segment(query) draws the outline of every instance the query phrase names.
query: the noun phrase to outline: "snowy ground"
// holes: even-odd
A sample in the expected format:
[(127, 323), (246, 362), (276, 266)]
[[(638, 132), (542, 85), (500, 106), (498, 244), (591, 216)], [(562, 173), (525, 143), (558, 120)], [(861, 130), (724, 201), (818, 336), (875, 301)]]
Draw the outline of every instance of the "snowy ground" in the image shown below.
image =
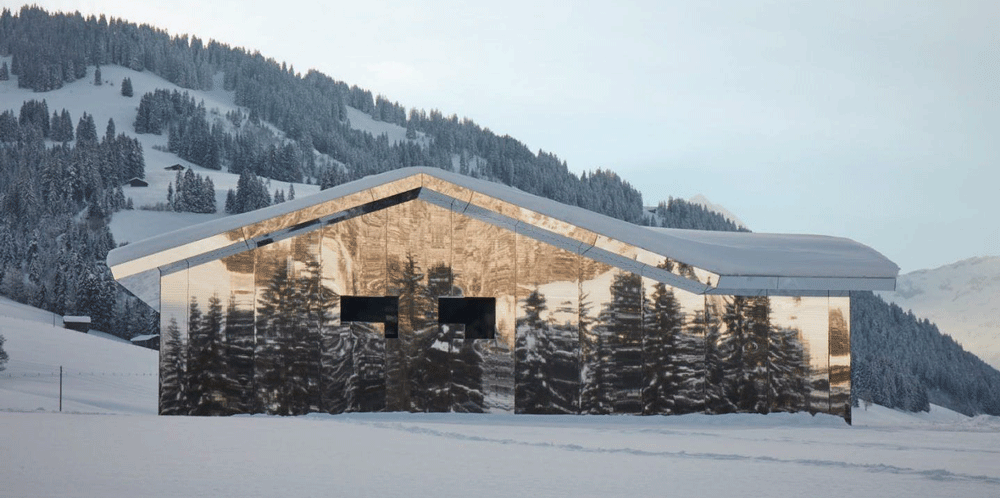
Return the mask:
[[(217, 418), (156, 417), (156, 352), (51, 326), (52, 315), (0, 299), (0, 334), (5, 335), (11, 360), (0, 378), (0, 495), (15, 497), (56, 496), (508, 496), (519, 493), (535, 496), (859, 496), (1000, 496), (1000, 418), (970, 418), (936, 407), (931, 413), (914, 415), (877, 407), (856, 410), (853, 428), (835, 417), (800, 414), (657, 417), (521, 416), (438, 414), (380, 414), (318, 415), (290, 418), (262, 416)], [(58, 412), (58, 365), (65, 369), (63, 413)]]

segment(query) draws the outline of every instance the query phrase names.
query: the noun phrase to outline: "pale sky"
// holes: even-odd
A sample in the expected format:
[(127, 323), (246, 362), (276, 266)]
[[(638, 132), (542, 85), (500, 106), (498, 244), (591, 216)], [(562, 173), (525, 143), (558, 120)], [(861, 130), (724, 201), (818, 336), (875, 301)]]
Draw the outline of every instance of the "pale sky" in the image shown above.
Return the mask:
[[(46, 9), (101, 13), (258, 51), (303, 72), (312, 68), (405, 105), (468, 117), (499, 134), (509, 134), (533, 149), (556, 153), (575, 172), (609, 167), (641, 190), (646, 203), (701, 193), (735, 213), (756, 232), (811, 233), (845, 236), (874, 247), (907, 271), (932, 268), (973, 256), (1000, 255), (1000, 5), (995, 0), (941, 1), (717, 1), (583, 2), (503, 1), (483, 5), (466, 1), (376, 2), (118, 1), (41, 1)], [(15, 11), (21, 4), (2, 2)]]

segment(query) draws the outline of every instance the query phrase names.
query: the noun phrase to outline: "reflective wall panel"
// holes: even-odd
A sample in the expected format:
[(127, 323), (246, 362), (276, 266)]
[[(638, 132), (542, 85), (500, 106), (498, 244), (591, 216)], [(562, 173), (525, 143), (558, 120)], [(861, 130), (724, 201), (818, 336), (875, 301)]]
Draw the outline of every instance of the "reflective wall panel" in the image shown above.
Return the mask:
[[(514, 412), (514, 405), (515, 281), (515, 236), (512, 232), (453, 212), (451, 217), (453, 237), (451, 263), (453, 283), (450, 295), (457, 296), (495, 298), (495, 337), (491, 339), (470, 339), (463, 336), (461, 330), (451, 338), (451, 349), (456, 358), (451, 369), (454, 373), (452, 411)], [(460, 393), (467, 390), (473, 394), (473, 399), (467, 399), (465, 406), (454, 402), (467, 397)], [(460, 374), (466, 375), (464, 382)]]
[[(324, 411), (331, 413), (350, 411), (381, 411), (386, 407), (385, 348), (384, 325), (369, 323), (341, 323), (339, 301), (336, 296), (330, 319), (330, 327), (323, 333), (322, 366)], [(380, 211), (367, 214), (324, 227), (322, 231), (320, 250), (323, 283), (335, 295), (382, 296), (386, 294), (386, 212)]]
[(616, 270), (609, 265), (582, 257), (579, 261), (579, 307), (578, 318), (580, 342), (581, 383), (580, 406), (581, 413), (592, 414), (605, 414), (612, 413), (614, 408), (611, 396), (611, 392), (613, 388), (610, 368), (611, 362), (609, 331), (604, 323), (607, 317), (602, 315), (605, 309), (611, 301), (611, 286)]
[(702, 317), (703, 297), (678, 290), (655, 280), (643, 278), (642, 282), (646, 298), (643, 312), (642, 369), (642, 393), (643, 413), (649, 415), (662, 415), (701, 412), (704, 408), (704, 377), (705, 335)]
[(516, 242), (517, 290), (518, 305), (516, 314), (515, 369), (515, 404), (518, 413), (560, 414), (558, 413), (579, 413), (580, 378), (579, 281), (579, 256), (574, 253), (542, 243), (518, 233)]
[(161, 277), (160, 329), (161, 333), (159, 391), (159, 413), (165, 415), (185, 415), (189, 413), (189, 405), (184, 388), (186, 380), (188, 341), (188, 272), (184, 270)]
[(189, 414), (194, 415), (229, 414), (238, 412), (236, 404), (240, 393), (237, 386), (227, 381), (232, 378), (231, 372), (227, 372), (229, 365), (227, 350), (225, 314), (230, 294), (230, 273), (220, 259), (189, 268), (188, 355), (189, 373), (186, 378), (187, 396), (191, 404)]
[(253, 382), (254, 364), (255, 330), (254, 318), (255, 314), (254, 253), (249, 251), (221, 259), (228, 275), (215, 276), (229, 281), (228, 294), (225, 304), (224, 332), (223, 339), (226, 358), (227, 402), (230, 410), (235, 413), (256, 413), (254, 404), (255, 394)]
[(386, 339), (386, 411), (410, 411), (421, 402), (414, 403), (415, 385), (419, 382), (417, 375), (424, 351), (423, 344), (437, 333), (436, 300), (428, 288), (426, 248), (428, 241), (428, 209), (433, 206), (420, 201), (406, 203), (385, 209), (387, 228), (387, 260), (388, 276), (385, 296), (398, 296), (399, 313), (398, 338)]
[(830, 379), (830, 413), (841, 416), (850, 421), (851, 417), (850, 391), (851, 387), (850, 308), (849, 297), (829, 297), (829, 357)]
[[(702, 295), (690, 291), (714, 277), (665, 258), (549, 220), (537, 219), (539, 225), (603, 247), (567, 244), (533, 228), (509, 223), (496, 225), (476, 210), (485, 207), (509, 216), (526, 215), (497, 200), (458, 190), (468, 201), (431, 204), (418, 198), (380, 205), (370, 212), (324, 221), (324, 226), (189, 268), (182, 261), (161, 277), (161, 361), (160, 411), (165, 414), (301, 413), (367, 411), (669, 414), (792, 411), (828, 412), (849, 418), (850, 370), (849, 298)], [(383, 322), (343, 321), (340, 296), (391, 298), (398, 309), (397, 337), (386, 338)], [(484, 298), (488, 302), (491, 338), (468, 331), (463, 323), (442, 323), (438, 309), (440, 299)], [(613, 251), (629, 270), (587, 257), (587, 251)], [(303, 216), (297, 214), (253, 228), (258, 231), (288, 225)], [(387, 186), (387, 192), (415, 186), (411, 183)], [(350, 202), (372, 201), (370, 193)]]
[(774, 366), (772, 374), (772, 409), (776, 411), (806, 411), (828, 413), (830, 409), (829, 399), (828, 314), (828, 297), (772, 297), (775, 319), (775, 324), (771, 355)]

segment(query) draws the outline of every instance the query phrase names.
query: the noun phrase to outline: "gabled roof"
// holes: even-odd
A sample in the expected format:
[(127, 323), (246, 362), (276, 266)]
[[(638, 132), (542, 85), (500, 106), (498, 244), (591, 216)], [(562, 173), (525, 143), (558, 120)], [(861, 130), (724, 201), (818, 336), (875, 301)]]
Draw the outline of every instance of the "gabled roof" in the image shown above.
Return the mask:
[[(756, 293), (789, 294), (834, 291), (894, 289), (899, 267), (872, 248), (845, 238), (815, 235), (789, 235), (671, 229), (643, 227), (523, 192), (514, 188), (433, 168), (419, 167), (401, 169), (375, 175), (263, 209), (210, 221), (117, 248), (109, 253), (108, 263), (117, 279), (134, 292), (151, 292), (152, 278), (185, 267), (246, 250), (374, 210), (418, 199), (476, 218), (693, 292), (752, 294)], [(678, 269), (668, 271), (655, 267), (666, 258), (678, 263)], [(144, 275), (147, 282), (141, 285), (134, 277)]]

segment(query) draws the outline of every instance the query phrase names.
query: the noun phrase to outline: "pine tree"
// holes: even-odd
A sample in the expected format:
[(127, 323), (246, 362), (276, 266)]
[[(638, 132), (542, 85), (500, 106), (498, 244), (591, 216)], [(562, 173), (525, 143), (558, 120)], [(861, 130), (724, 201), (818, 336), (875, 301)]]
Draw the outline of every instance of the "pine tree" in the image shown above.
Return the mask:
[(121, 95), (125, 97), (133, 97), (133, 89), (131, 80), (129, 77), (125, 77), (122, 82), (121, 87)]
[(60, 115), (60, 129), (61, 141), (66, 142), (74, 140), (75, 136), (73, 122), (70, 113), (65, 109), (63, 109)]
[(95, 145), (98, 143), (96, 127), (93, 116), (87, 113), (84, 113), (77, 126), (76, 134), (77, 146), (84, 146)]
[(10, 78), (10, 74), (8, 64), (4, 60), (0, 66), (0, 81), (8, 81)]
[(110, 147), (114, 145), (116, 130), (115, 124), (113, 118), (109, 118), (104, 139), (104, 144)]
[(95, 68), (94, 77), (94, 85), (99, 86), (103, 85), (102, 84), (102, 76), (100, 67), (99, 65)]

